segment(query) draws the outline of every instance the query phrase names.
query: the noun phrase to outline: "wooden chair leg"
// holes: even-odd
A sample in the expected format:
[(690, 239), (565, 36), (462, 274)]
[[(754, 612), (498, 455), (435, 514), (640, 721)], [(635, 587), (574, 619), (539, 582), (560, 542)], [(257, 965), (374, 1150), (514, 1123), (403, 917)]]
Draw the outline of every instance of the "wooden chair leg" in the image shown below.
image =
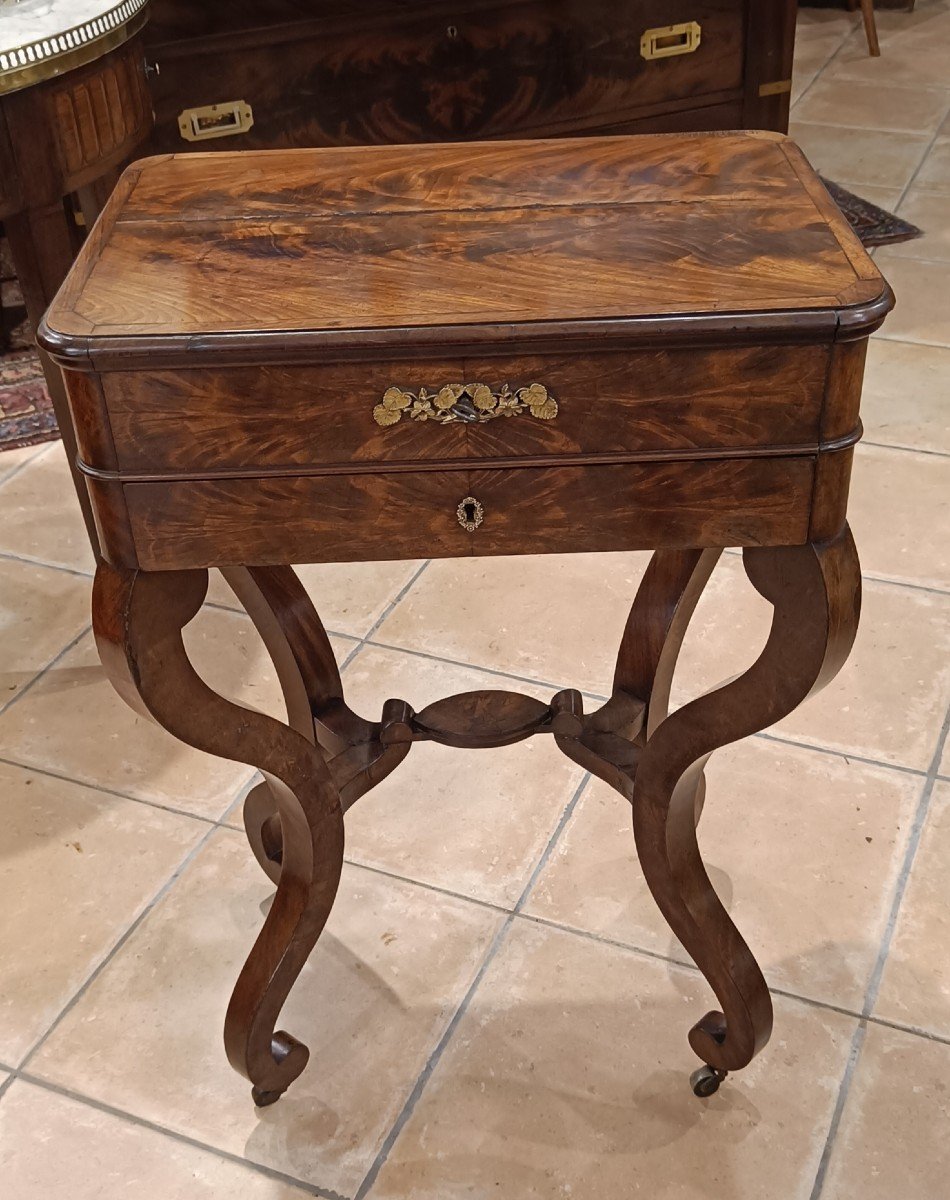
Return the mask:
[(282, 838), (278, 890), (260, 934), (239, 977), (225, 1020), (225, 1044), (230, 1063), (252, 1081), (252, 1095), (258, 1106), (274, 1102), (302, 1071), (308, 1059), (308, 1048), (276, 1026), (282, 1006), (326, 923), (337, 891), (343, 860), (343, 810), (322, 753), (309, 738), (284, 723), (229, 702), (206, 686), (194, 670), (183, 647), (182, 630), (202, 606), (208, 581), (206, 570), (153, 573), (119, 570), (101, 563), (96, 574), (93, 605), (95, 633), (102, 661), (119, 693), (135, 708), (149, 715), (180, 740), (204, 751), (260, 767), (276, 801)]
[(690, 1044), (706, 1065), (693, 1079), (697, 1094), (710, 1095), (729, 1071), (744, 1067), (766, 1043), (771, 1032), (772, 1012), (768, 989), (759, 967), (712, 887), (699, 852), (696, 830), (696, 798), (706, 761), (714, 750), (767, 727), (791, 712), (805, 697), (832, 678), (849, 653), (856, 631), (860, 602), (860, 572), (850, 530), (826, 545), (746, 549), (745, 568), (754, 586), (774, 607), (772, 630), (760, 657), (744, 674), (688, 704), (658, 724), (647, 740), (636, 770), (633, 791), (633, 821), (638, 854), (648, 884), (663, 914), (714, 990), (723, 1011), (708, 1012), (690, 1032)]
[(860, 4), (870, 56), (880, 56), (881, 52), (876, 25), (876, 21), (873, 0), (860, 0)]

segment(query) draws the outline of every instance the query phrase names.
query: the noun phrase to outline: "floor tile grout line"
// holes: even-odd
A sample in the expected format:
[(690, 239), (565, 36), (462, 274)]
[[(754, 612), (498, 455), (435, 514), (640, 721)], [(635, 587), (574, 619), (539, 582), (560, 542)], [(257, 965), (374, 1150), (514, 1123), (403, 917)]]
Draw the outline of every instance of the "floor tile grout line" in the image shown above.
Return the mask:
[(855, 1071), (867, 1034), (867, 1022), (861, 1019), (853, 1032), (846, 1062), (828, 1129), (810, 1195), (809, 1200), (818, 1200), (823, 1191), (831, 1158)]
[[(706, 978), (698, 966), (689, 959), (682, 959), (632, 943), (561, 922), (532, 912), (520, 912), (515, 914), (518, 918), (592, 942), (629, 953), (634, 956), (675, 967)], [(854, 1009), (775, 986), (768, 986), (770, 994), (782, 997), (810, 1007), (830, 1011), (857, 1021), (862, 1019), (861, 1013)], [(925, 1032), (908, 1028), (907, 1031), (929, 1040), (944, 1041), (940, 1035), (930, 1035)]]
[(950, 111), (950, 93), (948, 93), (947, 103), (943, 115), (933, 135), (928, 142), (923, 154), (901, 194), (895, 206), (895, 213), (899, 212), (900, 208), (914, 184), (924, 164), (934, 147), (940, 135), (940, 131)]
[(55, 1030), (103, 972), (112, 962), (122, 948), (174, 885), (220, 827), (216, 823), (210, 825), (194, 845), (184, 856), (152, 897), (117, 939), (112, 946), (60, 1010), (49, 1026), (22, 1058), (18, 1066), (17, 1071), (25, 1069)]
[(901, 867), (895, 886), (890, 911), (881, 942), (878, 955), (866, 989), (861, 1022), (854, 1035), (851, 1051), (840, 1086), (832, 1120), (820, 1160), (810, 1200), (818, 1200), (822, 1193), (834, 1150), (838, 1130), (850, 1093), (857, 1064), (866, 1036), (868, 1020), (876, 1004), (910, 875), (917, 855), (950, 725), (950, 707), (948, 707), (937, 741), (930, 767), (925, 778)]
[(925, 584), (909, 582), (887, 577), (864, 570), (861, 578), (866, 581), (882, 584), (892, 587), (904, 588), (914, 591), (945, 597), (950, 596), (950, 589), (944, 589)]
[[(950, 266), (950, 259), (936, 259), (932, 257), (920, 254), (911, 254), (903, 252), (899, 254), (893, 254), (889, 257), (884, 259), (884, 265), (883, 270), (889, 265), (899, 261), (906, 262), (926, 263), (943, 269)], [(882, 245), (876, 248), (879, 250), (890, 249), (890, 247)], [(901, 206), (902, 201), (898, 201), (895, 205), (895, 210)], [(928, 453), (939, 454), (942, 452), (926, 451), (920, 453)], [(945, 199), (950, 201), (950, 195), (946, 195)]]
[(375, 633), (395, 610), (420, 578), (427, 570), (431, 564), (432, 559), (426, 559), (414, 573), (407, 583), (402, 587), (361, 639), (364, 643), (370, 641)]
[(4, 715), (35, 687), (38, 682), (42, 679), (84, 638), (92, 631), (92, 624), (87, 622), (78, 634), (76, 635), (56, 654), (13, 696), (0, 707), (0, 716)]
[(509, 913), (495, 934), (469, 987), (456, 1009), (424, 1066), (396, 1119), (383, 1141), (375, 1158), (355, 1193), (354, 1200), (364, 1200), (376, 1181), (404, 1127), (409, 1120), (427, 1084), (455, 1033), (483, 979), (506, 939), (515, 917), (515, 913)]
[(950, 350), (950, 341), (935, 341), (924, 338), (900, 338), (893, 336), (882, 328), (875, 336), (879, 341), (894, 342), (903, 345), (943, 350)]
[(440, 1060), (465, 1015), (489, 968), (504, 943), (521, 907), (527, 899), (550, 854), (574, 811), (591, 777), (590, 772), (586, 772), (568, 802), (530, 875), (514, 908), (508, 913), (493, 939), (471, 983), (416, 1080), (401, 1110), (383, 1141), (377, 1154), (355, 1194), (354, 1200), (363, 1200), (373, 1187), (380, 1172), (413, 1112)]
[(107, 796), (146, 806), (173, 815), (183, 817), (213, 826), (221, 825), (233, 806), (234, 801), (229, 801), (227, 809), (221, 818), (213, 818), (142, 797), (135, 796), (102, 785), (91, 783), (76, 777), (9, 756), (0, 756), (0, 764), (10, 766), (28, 772), (54, 779)]
[(63, 563), (53, 562), (24, 553), (16, 553), (8, 550), (2, 552), (4, 557), (19, 561), (25, 564), (48, 567), (84, 577), (92, 581), (94, 577), (93, 571), (85, 571), (78, 568), (70, 567)]
[[(430, 652), (379, 641), (366, 641), (366, 647), (388, 650), (494, 676), (544, 689), (563, 690), (566, 685), (522, 675), (519, 675), (467, 661), (443, 656)], [(599, 694), (578, 689), (583, 697), (602, 703), (606, 701), (606, 697)]]
[(84, 1105), (138, 1127), (207, 1153), (278, 1181), (291, 1185), (297, 1189), (325, 1200), (349, 1200), (343, 1194), (306, 1182), (278, 1169), (254, 1161), (210, 1144), (166, 1126), (70, 1088), (20, 1069), (15, 1076), (25, 1083)]
[[(214, 611), (227, 613), (248, 620), (252, 620), (245, 609), (239, 605), (232, 606), (211, 601), (205, 601), (202, 606), (203, 609), (209, 609)], [(362, 639), (359, 635), (326, 628), (325, 633), (330, 637), (359, 643)]]
[(40, 458), (47, 454), (58, 439), (57, 438), (47, 444), (39, 443), (36, 453), (32, 455), (19, 465), (10, 469), (9, 473), (0, 478), (0, 489), (28, 467), (32, 465)]
[(586, 770), (561, 815), (524, 887), (521, 894), (512, 911), (514, 917), (521, 914), (564, 831), (574, 815), (582, 797), (593, 777), (590, 771)]
[(926, 776), (896, 885), (888, 920), (882, 939), (877, 962), (868, 985), (862, 1015), (867, 1018), (873, 1011), (879, 995), (882, 978), (893, 940), (909, 878), (916, 858), (929, 812), (943, 754), (950, 730), (950, 707), (949, 705), (937, 741), (932, 760)]
[(5, 550), (0, 550), (0, 559), (11, 561), (30, 566), (41, 566), (51, 570), (57, 571), (87, 580), (91, 583), (94, 577), (93, 573), (59, 563), (53, 563)]
[(950, 1032), (945, 1034), (925, 1029), (925, 1028), (887, 1018), (870, 1015), (862, 1019), (866, 1021), (868, 1025), (875, 1025), (916, 1037), (923, 1040), (930, 1041), (943, 1045), (950, 1046)]
[[(448, 888), (431, 882), (376, 866), (344, 855), (343, 863), (401, 883), (407, 883), (444, 897), (461, 901), (505, 915), (513, 914), (515, 909), (499, 903)], [(227, 826), (232, 832), (236, 832), (233, 827)]]
[(746, 740), (763, 740), (799, 749), (839, 758), (851, 762), (857, 762), (884, 770), (924, 778), (927, 772), (923, 769), (877, 759), (857, 753), (825, 746), (765, 731), (759, 731)]
[[(847, 44), (851, 41), (856, 29), (856, 25), (843, 33), (838, 45), (817, 71), (811, 80), (797, 97), (790, 107), (790, 119), (793, 119), (795, 109), (821, 78), (829, 66), (838, 56)], [(793, 65), (793, 77), (794, 75), (794, 63)]]
[(432, 560), (426, 559), (414, 573), (407, 583), (399, 590), (397, 594), (386, 606), (381, 614), (339, 665), (339, 669), (341, 673), (359, 656), (374, 633), (395, 610), (430, 564)]
[[(911, 454), (920, 454), (936, 458), (950, 458), (950, 452), (920, 448), (874, 441), (865, 437), (861, 440), (860, 445), (891, 450)], [(918, 261), (931, 261), (929, 260), (914, 260)], [(950, 204), (950, 196), (947, 203)], [(950, 263), (948, 263), (948, 269), (950, 269)]]

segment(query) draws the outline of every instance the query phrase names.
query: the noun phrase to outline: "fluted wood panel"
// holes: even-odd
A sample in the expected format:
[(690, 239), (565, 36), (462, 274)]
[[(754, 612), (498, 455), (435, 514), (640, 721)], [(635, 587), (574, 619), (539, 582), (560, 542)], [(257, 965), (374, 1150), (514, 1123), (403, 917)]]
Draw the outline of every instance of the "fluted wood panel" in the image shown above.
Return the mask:
[(137, 41), (118, 51), (106, 61), (67, 75), (61, 81), (47, 88), (44, 96), (55, 137), (55, 146), (64, 177), (80, 176), (84, 170), (106, 159), (121, 157), (145, 135), (151, 120), (151, 98), (146, 86), (141, 46)]

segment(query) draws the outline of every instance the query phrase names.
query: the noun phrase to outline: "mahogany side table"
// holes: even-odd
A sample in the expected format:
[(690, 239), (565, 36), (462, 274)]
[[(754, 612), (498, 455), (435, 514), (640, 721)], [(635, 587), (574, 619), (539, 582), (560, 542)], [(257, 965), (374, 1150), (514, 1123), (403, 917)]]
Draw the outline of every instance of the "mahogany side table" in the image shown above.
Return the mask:
[[(257, 766), (265, 777), (244, 806), (248, 839), (277, 894), (239, 979), (226, 1017), (225, 1049), (260, 1105), (275, 1101), (307, 1064), (307, 1047), (277, 1026), (281, 1008), (330, 913), (342, 866), (345, 811), (394, 768), (420, 739), (480, 750), (550, 733), (564, 753), (613, 786), (631, 803), (636, 847), (652, 895), (720, 1002), (688, 1034), (702, 1065), (691, 1082), (705, 1096), (764, 1047), (773, 1024), (769, 993), (760, 969), (712, 887), (696, 844), (707, 759), (715, 749), (775, 723), (836, 673), (854, 641), (861, 579), (845, 512), (867, 338), (892, 306), (891, 292), (794, 144), (779, 134), (738, 133), (172, 156), (140, 161), (126, 172), (48, 313), (39, 338), (65, 370), (80, 459), (105, 556), (94, 583), (94, 625), (102, 659), (121, 695), (192, 747)], [(587, 714), (577, 690), (560, 691), (548, 703), (504, 690), (450, 696), (419, 711), (393, 698), (373, 721), (350, 710), (322, 623), (288, 563), (651, 548), (656, 550), (626, 624), (609, 701)], [(743, 674), (669, 714), (670, 681), (688, 620), (723, 547), (742, 547), (747, 575), (775, 612), (760, 658)], [(240, 707), (209, 689), (189, 663), (180, 632), (202, 605), (210, 566), (223, 568), (273, 654), (287, 703), (286, 723)]]

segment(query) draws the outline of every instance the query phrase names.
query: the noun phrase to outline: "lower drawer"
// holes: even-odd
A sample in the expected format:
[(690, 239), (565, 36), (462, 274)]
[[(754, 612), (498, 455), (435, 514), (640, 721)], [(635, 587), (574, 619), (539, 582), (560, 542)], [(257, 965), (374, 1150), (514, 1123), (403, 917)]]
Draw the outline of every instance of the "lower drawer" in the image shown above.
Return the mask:
[[(128, 483), (89, 481), (107, 558), (115, 563), (147, 569), (558, 552), (635, 550), (663, 547), (798, 544), (807, 540), (816, 458), (805, 456), (644, 463), (602, 466), (405, 472)], [(469, 497), (482, 510), (477, 529), (463, 529), (456, 509)]]

